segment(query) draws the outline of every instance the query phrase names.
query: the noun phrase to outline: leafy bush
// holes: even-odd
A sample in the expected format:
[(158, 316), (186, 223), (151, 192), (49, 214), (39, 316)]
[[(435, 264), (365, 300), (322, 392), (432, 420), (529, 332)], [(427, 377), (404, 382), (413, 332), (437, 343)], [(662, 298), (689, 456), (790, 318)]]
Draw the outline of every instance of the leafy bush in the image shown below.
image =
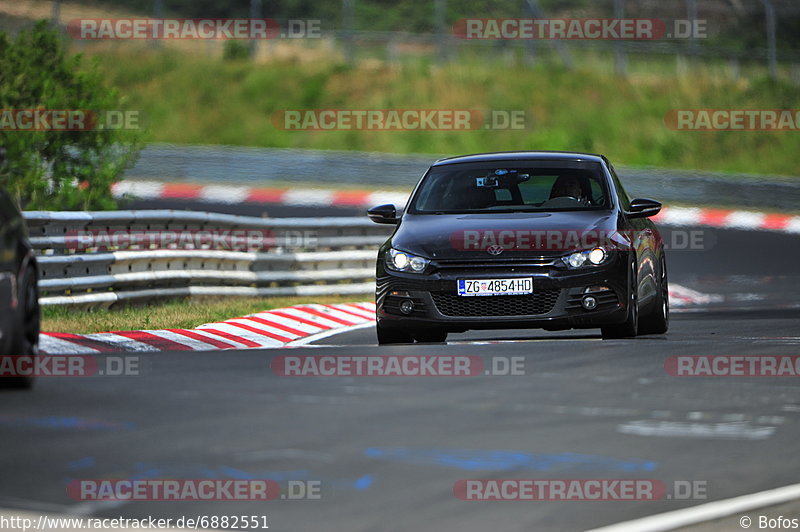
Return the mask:
[(249, 41), (244, 42), (237, 40), (227, 40), (224, 45), (223, 54), (223, 58), (226, 60), (239, 60), (246, 59), (250, 56)]
[[(0, 164), (0, 182), (24, 209), (110, 209), (116, 207), (111, 192), (111, 185), (134, 160), (140, 146), (139, 135), (134, 130), (110, 127), (106, 119), (120, 114), (123, 102), (116, 89), (105, 87), (104, 78), (96, 66), (83, 70), (81, 56), (67, 57), (62, 37), (43, 20), (29, 30), (20, 32), (14, 40), (0, 32), (0, 111), (4, 120), (0, 124), (0, 146), (5, 147), (5, 161)], [(19, 121), (13, 118), (19, 110), (53, 110), (83, 113), (85, 127), (78, 130), (57, 129), (51, 124), (40, 129), (16, 130)]]

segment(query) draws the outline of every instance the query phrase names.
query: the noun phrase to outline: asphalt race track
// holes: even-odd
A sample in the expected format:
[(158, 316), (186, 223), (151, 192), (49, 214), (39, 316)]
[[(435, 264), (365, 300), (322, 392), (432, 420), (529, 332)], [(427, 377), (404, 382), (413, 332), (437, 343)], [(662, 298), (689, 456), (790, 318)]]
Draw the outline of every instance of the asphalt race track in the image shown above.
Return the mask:
[[(460, 530), (581, 530), (795, 483), (800, 422), (800, 396), (797, 377), (673, 377), (665, 371), (664, 362), (673, 355), (798, 355), (800, 344), (799, 236), (786, 234), (686, 228), (703, 232), (703, 249), (668, 251), (671, 281), (709, 295), (709, 302), (673, 313), (668, 335), (604, 342), (594, 330), (547, 333), (539, 331), (475, 332), (452, 336), (446, 345), (417, 345), (377, 348), (373, 329), (361, 329), (323, 339), (313, 347), (277, 350), (142, 354), (140, 376), (40, 379), (33, 393), (2, 392), (0, 451), (9, 459), (0, 479), (0, 507), (106, 516), (267, 515), (270, 530)], [(68, 497), (65, 488), (72, 478), (265, 478), (321, 481), (321, 499), (259, 502), (81, 502)], [(413, 354), (524, 357), (524, 375), (406, 378), (281, 377), (271, 372), (270, 361), (285, 354), (342, 355)], [(705, 482), (707, 499), (642, 501), (459, 501), (452, 494), (455, 481), (473, 479), (658, 479), (672, 492), (673, 481)]]

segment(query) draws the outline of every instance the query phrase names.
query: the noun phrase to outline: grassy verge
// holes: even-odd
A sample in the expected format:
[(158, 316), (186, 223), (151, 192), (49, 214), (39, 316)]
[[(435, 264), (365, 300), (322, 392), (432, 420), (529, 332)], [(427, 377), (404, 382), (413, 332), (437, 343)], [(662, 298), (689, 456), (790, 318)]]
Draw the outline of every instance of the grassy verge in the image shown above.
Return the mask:
[(329, 304), (371, 300), (369, 295), (357, 296), (291, 297), (269, 298), (244, 298), (175, 300), (157, 303), (147, 307), (129, 307), (112, 310), (100, 310), (89, 312), (61, 307), (43, 307), (42, 331), (50, 332), (65, 332), (81, 334), (122, 330), (133, 330), (183, 328), (190, 329), (206, 323), (224, 320), (258, 312), (300, 304), (315, 303)]
[[(367, 60), (352, 68), (333, 58), (298, 61), (275, 59), (266, 63), (234, 62), (173, 50), (140, 49), (118, 46), (101, 50), (87, 49), (99, 62), (110, 84), (118, 86), (127, 99), (127, 108), (142, 110), (147, 129), (146, 140), (171, 143), (236, 145), (409, 153), (454, 154), (523, 149), (581, 150), (604, 153), (619, 165), (672, 167), (761, 174), (797, 175), (796, 131), (674, 131), (665, 124), (665, 115), (672, 109), (794, 109), (800, 105), (800, 87), (784, 81), (755, 78), (734, 80), (711, 69), (700, 69), (677, 75), (673, 64), (661, 72), (638, 71), (624, 78), (613, 75), (613, 70), (579, 66), (574, 72), (545, 62), (527, 68), (521, 60), (511, 63), (468, 58), (439, 67), (422, 60), (395, 64)], [(415, 109), (525, 110), (529, 116), (525, 130), (415, 131), (285, 131), (271, 123), (274, 113), (289, 109)]]

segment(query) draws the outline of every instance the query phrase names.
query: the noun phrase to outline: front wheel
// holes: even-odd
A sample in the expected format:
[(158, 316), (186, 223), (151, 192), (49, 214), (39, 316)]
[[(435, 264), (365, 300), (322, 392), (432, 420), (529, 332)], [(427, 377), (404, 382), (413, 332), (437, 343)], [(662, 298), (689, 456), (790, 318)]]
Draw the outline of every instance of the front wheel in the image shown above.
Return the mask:
[(637, 263), (635, 257), (631, 265), (631, 270), (630, 274), (631, 278), (627, 317), (624, 323), (605, 326), (601, 327), (602, 337), (606, 339), (632, 338), (637, 336), (639, 327), (638, 304), (638, 286)]
[(643, 334), (662, 334), (666, 333), (669, 327), (669, 293), (666, 261), (663, 250), (658, 270), (659, 278), (658, 292), (656, 296), (656, 301), (651, 312), (641, 318), (640, 323), (640, 332)]

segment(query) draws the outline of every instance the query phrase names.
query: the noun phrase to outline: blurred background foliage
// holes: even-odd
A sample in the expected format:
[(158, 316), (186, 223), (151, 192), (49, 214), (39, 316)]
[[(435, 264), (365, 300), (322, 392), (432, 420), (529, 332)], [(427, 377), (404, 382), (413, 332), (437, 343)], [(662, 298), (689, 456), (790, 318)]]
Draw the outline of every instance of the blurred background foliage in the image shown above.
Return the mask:
[[(133, 161), (139, 144), (134, 133), (126, 130), (93, 128), (83, 131), (20, 131), (1, 128), (0, 144), (5, 150), (5, 159), (0, 166), (0, 185), (7, 190), (18, 203), (28, 209), (102, 209), (114, 207), (115, 203), (111, 195), (110, 186)], [(20, 33), (13, 39), (0, 32), (0, 110), (82, 110), (102, 116), (104, 112), (122, 109), (123, 100), (116, 90), (105, 84), (106, 75), (95, 66), (87, 66), (80, 56), (69, 56), (62, 36), (44, 21)]]

